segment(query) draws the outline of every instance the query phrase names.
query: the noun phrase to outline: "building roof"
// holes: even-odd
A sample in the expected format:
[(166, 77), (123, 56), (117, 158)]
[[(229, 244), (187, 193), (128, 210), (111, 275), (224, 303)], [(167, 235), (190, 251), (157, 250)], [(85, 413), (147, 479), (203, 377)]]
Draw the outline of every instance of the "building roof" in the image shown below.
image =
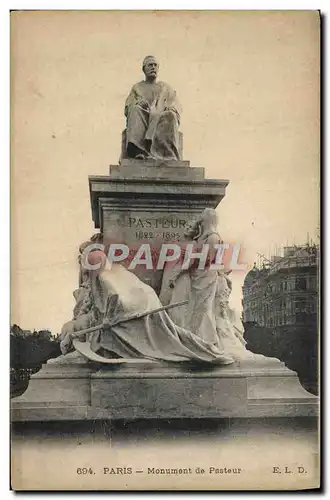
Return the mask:
[(276, 273), (282, 270), (288, 269), (292, 270), (297, 268), (306, 267), (316, 267), (318, 263), (318, 246), (314, 245), (307, 245), (303, 246), (299, 246), (284, 247), (284, 256), (274, 256), (271, 261), (267, 260), (267, 266), (263, 265), (260, 269), (256, 267), (256, 263), (254, 266), (247, 274), (244, 281), (244, 287), (250, 287), (261, 279)]

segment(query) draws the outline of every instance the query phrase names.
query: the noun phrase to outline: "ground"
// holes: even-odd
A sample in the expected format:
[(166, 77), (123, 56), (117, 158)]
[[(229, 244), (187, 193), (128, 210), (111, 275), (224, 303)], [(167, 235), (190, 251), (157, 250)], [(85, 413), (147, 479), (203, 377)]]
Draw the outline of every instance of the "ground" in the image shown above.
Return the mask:
[(302, 489), (318, 486), (318, 435), (316, 418), (269, 418), (265, 419), (239, 419), (213, 420), (197, 419), (120, 421), (31, 423), (13, 425), (12, 440), (12, 484), (14, 488), (45, 489), (177, 489)]

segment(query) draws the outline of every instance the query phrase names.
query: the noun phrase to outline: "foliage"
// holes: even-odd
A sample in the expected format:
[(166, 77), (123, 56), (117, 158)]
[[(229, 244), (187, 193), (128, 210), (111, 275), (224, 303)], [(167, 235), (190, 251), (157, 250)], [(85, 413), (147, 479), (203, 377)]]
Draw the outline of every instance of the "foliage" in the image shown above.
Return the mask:
[(14, 397), (20, 395), (26, 390), (30, 376), (40, 370), (42, 366), (48, 359), (57, 357), (61, 354), (60, 349), (60, 344), (58, 336), (53, 336), (49, 330), (32, 331), (22, 329), (17, 325), (12, 325), (10, 329), (10, 381), (11, 395)]
[(304, 327), (290, 326), (277, 327), (272, 329), (263, 327), (255, 323), (249, 322), (244, 325), (245, 332), (244, 336), (247, 343), (247, 348), (254, 352), (268, 356), (277, 358), (284, 362), (288, 368), (297, 372), (300, 381), (304, 388), (313, 394), (318, 394), (318, 337), (316, 325), (305, 325)]

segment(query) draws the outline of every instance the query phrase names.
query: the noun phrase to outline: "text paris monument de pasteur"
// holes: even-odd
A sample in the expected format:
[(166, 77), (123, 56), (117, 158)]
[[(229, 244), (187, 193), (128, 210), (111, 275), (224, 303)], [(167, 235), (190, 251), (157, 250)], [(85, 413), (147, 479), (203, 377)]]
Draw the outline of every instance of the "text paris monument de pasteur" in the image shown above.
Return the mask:
[[(215, 209), (224, 197), (228, 180), (205, 179), (204, 167), (190, 167), (190, 162), (182, 159), (183, 135), (179, 132), (180, 108), (175, 91), (166, 83), (157, 81), (158, 63), (153, 56), (147, 56), (142, 63), (145, 80), (134, 85), (125, 103), (126, 128), (122, 133), (122, 151), (119, 165), (112, 165), (108, 176), (89, 176), (92, 216), (97, 233), (80, 245), (78, 258), (80, 263), (79, 284), (74, 293), (76, 302), (71, 319), (64, 324), (61, 335), (62, 356), (48, 361), (38, 373), (32, 376), (27, 391), (12, 402), (12, 420), (25, 421), (142, 418), (222, 418), (226, 417), (311, 416), (317, 413), (318, 399), (302, 388), (295, 372), (288, 369), (277, 359), (254, 354), (247, 349), (241, 333), (230, 321), (228, 301), (232, 284), (227, 272), (206, 266), (201, 270), (193, 264), (186, 270), (182, 270), (182, 261), (159, 270), (148, 270), (142, 264), (131, 271), (125, 263), (107, 264), (105, 249), (109, 243), (123, 243), (134, 251), (145, 243), (151, 244), (153, 251), (158, 255), (163, 243), (176, 242), (192, 242), (198, 249), (205, 244), (209, 245), (211, 261), (213, 249), (221, 242)], [(85, 269), (83, 256), (86, 247), (97, 243), (101, 248), (89, 254), (90, 263), (99, 264), (94, 270)]]

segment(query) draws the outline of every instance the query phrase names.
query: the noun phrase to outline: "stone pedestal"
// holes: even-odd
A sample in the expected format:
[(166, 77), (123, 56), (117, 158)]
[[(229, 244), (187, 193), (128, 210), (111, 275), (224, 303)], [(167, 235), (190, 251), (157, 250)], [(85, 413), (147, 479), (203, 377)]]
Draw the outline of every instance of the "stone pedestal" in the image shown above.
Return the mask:
[(40, 372), (32, 376), (27, 391), (21, 396), (12, 401), (12, 421), (30, 421), (116, 419), (183, 418), (276, 417), (299, 417), (316, 416), (318, 412), (318, 398), (305, 391), (301, 386), (295, 372), (289, 370), (277, 360), (268, 358), (263, 362), (244, 362), (226, 366), (199, 365), (186, 363), (145, 362), (130, 360), (120, 365), (102, 367), (81, 362), (53, 363), (45, 365)]
[[(109, 176), (90, 176), (89, 181), (93, 221), (96, 228), (100, 228), (108, 242), (127, 244), (134, 252), (142, 243), (150, 243), (156, 256), (162, 243), (180, 242), (184, 240), (184, 229), (187, 221), (196, 217), (207, 207), (216, 208), (225, 195), (228, 180), (221, 180), (205, 179), (204, 168), (200, 167), (190, 167), (189, 161), (173, 161), (163, 162), (155, 160), (123, 160), (121, 165), (110, 166)], [(134, 271), (141, 279), (150, 285), (159, 293), (162, 271), (147, 271), (144, 265)]]

